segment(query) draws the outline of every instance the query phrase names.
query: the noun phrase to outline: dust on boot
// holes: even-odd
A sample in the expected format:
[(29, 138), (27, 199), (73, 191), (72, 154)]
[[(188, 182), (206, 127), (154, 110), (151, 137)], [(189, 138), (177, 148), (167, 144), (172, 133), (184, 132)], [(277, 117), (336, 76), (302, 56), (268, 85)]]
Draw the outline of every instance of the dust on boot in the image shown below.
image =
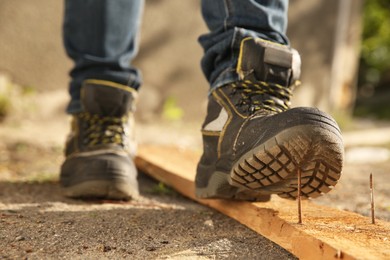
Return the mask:
[(197, 168), (196, 183), (196, 195), (200, 198), (220, 198), (257, 201), (269, 200), (270, 194), (277, 194), (283, 198), (292, 199), (297, 198), (297, 172), (300, 168), (302, 175), (302, 197), (317, 197), (330, 191), (337, 182), (341, 174), (344, 150), (340, 130), (333, 118), (317, 109), (304, 107), (290, 108), (290, 100), (294, 87), (299, 83), (300, 69), (300, 57), (296, 51), (286, 46), (255, 38), (245, 38), (241, 44), (237, 69), (239, 80), (216, 89), (210, 94), (206, 118), (202, 128), (204, 151)]
[(137, 171), (133, 162), (136, 146), (132, 138), (133, 114), (137, 92), (127, 86), (108, 81), (91, 79), (84, 82), (81, 91), (81, 100), (84, 112), (73, 115), (71, 132), (66, 143), (65, 154), (66, 158), (61, 168), (60, 181), (65, 191), (65, 195), (70, 197), (124, 199), (138, 197)]

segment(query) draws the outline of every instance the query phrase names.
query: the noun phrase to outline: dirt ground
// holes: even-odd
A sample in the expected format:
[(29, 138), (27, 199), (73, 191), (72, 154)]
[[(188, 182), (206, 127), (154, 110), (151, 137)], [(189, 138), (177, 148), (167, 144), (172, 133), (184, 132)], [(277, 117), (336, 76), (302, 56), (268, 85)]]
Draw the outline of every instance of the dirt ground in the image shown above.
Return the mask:
[[(58, 181), (58, 171), (63, 158), (62, 152), (64, 139), (68, 129), (68, 121), (63, 111), (67, 99), (65, 91), (55, 91), (24, 96), (18, 99), (19, 104), (1, 125), (0, 136), (0, 259), (71, 259), (111, 259), (115, 258), (142, 259), (291, 259), (295, 257), (275, 244), (220, 213), (195, 203), (141, 174), (140, 179), (142, 198), (137, 201), (116, 203), (111, 201), (80, 201), (68, 199), (62, 196)], [(345, 210), (353, 211), (369, 216), (369, 197), (368, 178), (371, 171), (375, 176), (376, 214), (378, 218), (390, 220), (390, 160), (380, 162), (346, 162), (341, 181), (330, 194), (314, 201), (319, 203)], [(186, 123), (165, 121), (161, 120), (154, 124), (138, 124), (136, 133), (140, 143), (152, 143), (176, 145), (199, 150), (201, 146), (199, 130), (200, 122)]]
[[(63, 196), (58, 181), (59, 166), (63, 160), (63, 144), (68, 128), (68, 121), (63, 111), (67, 99), (65, 91), (53, 91), (36, 95), (18, 96), (8, 118), (0, 126), (0, 259), (234, 259), (296, 259), (289, 252), (233, 220), (213, 210), (195, 203), (183, 197), (142, 174), (139, 177), (142, 198), (136, 201), (126, 202), (102, 201), (83, 201), (68, 199)], [(149, 125), (139, 125), (137, 131), (141, 143), (171, 142), (176, 134), (166, 128)], [(180, 146), (199, 146), (198, 131), (195, 127), (175, 143)], [(176, 132), (189, 126), (174, 123)]]
[(62, 196), (58, 181), (58, 167), (62, 157), (62, 151), (55, 147), (47, 148), (25, 143), (14, 143), (1, 147), (0, 177), (0, 259), (117, 259), (121, 258), (134, 259), (278, 259), (295, 259), (295, 257), (277, 245), (222, 214), (193, 202), (183, 197), (141, 173), (139, 177), (142, 197), (136, 201), (125, 202), (103, 201), (83, 201), (68, 199)]

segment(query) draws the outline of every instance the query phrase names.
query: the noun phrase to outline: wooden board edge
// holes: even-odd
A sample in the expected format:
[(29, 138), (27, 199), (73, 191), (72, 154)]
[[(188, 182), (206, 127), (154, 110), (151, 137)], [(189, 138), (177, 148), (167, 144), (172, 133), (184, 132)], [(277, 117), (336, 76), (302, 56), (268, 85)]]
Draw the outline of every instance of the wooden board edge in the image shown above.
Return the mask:
[[(194, 192), (195, 188), (193, 180), (182, 176), (179, 172), (182, 170), (187, 171), (188, 167), (181, 169), (179, 163), (174, 171), (169, 167), (164, 167), (164, 161), (155, 160), (159, 155), (153, 153), (152, 157), (148, 147), (144, 147), (138, 155), (135, 160), (137, 168), (158, 180), (172, 187), (185, 196), (202, 204), (213, 208), (243, 224), (258, 233), (276, 243), (292, 253), (301, 259), (335, 259), (339, 258), (346, 259), (382, 259), (384, 254), (375, 254), (375, 250), (369, 250), (365, 252), (364, 248), (356, 251), (342, 245), (336, 245), (331, 241), (322, 239), (305, 232), (304, 228), (281, 217), (273, 210), (269, 208), (263, 208), (254, 203), (222, 200), (202, 200), (195, 197)], [(341, 211), (336, 209), (324, 207), (325, 209), (333, 211)], [(157, 148), (151, 148), (155, 153)], [(349, 214), (354, 213), (342, 212)], [(314, 207), (319, 207), (315, 204)], [(245, 214), (243, 218), (243, 211)]]

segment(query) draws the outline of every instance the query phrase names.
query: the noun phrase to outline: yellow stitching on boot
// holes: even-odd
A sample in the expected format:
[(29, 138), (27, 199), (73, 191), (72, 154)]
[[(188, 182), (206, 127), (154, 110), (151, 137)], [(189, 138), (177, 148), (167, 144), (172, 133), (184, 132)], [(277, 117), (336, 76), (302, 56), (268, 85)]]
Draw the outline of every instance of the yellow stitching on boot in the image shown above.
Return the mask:
[(236, 106), (232, 104), (230, 100), (221, 89), (220, 91), (221, 93), (225, 98), (229, 104), (230, 104), (234, 111), (236, 113), (241, 117), (245, 119), (246, 118), (248, 117), (244, 115), (243, 115), (240, 113), (238, 111), (235, 107)]
[(248, 40), (255, 39), (252, 37), (247, 37), (242, 40), (240, 44), (240, 49), (239, 54), (238, 61), (236, 69), (236, 73), (239, 75), (239, 79), (244, 79), (244, 77), (242, 69), (243, 47), (245, 42)]
[(221, 147), (222, 141), (224, 137), (226, 130), (227, 126), (231, 123), (233, 116), (231, 110), (230, 110), (228, 105), (222, 100), (222, 98), (217, 95), (216, 91), (215, 90), (212, 94), (218, 103), (224, 108), (225, 108), (228, 114), (228, 118), (220, 134), (218, 141), (217, 150), (217, 152), (218, 160), (221, 156)]
[(92, 79), (88, 79), (83, 82), (83, 86), (85, 84), (102, 85), (108, 86), (116, 88), (130, 92), (137, 96), (138, 94), (136, 90), (126, 85), (121, 84), (105, 80)]
[(201, 132), (203, 135), (210, 136), (220, 136), (221, 132), (222, 131), (209, 131), (201, 130)]

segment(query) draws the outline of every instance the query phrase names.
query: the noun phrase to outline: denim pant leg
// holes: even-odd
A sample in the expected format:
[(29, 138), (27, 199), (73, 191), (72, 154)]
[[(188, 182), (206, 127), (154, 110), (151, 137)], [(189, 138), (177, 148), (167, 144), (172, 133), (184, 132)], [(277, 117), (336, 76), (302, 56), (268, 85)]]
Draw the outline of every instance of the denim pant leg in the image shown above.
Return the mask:
[(202, 0), (202, 14), (210, 32), (200, 37), (199, 41), (204, 50), (204, 54), (201, 64), (204, 73), (211, 86), (211, 91), (215, 88), (237, 80), (238, 76), (236, 72), (236, 68), (240, 45), (242, 39), (248, 37), (257, 37), (287, 45), (289, 43), (286, 36), (287, 20), (288, 0)]
[(130, 64), (137, 51), (137, 39), (142, 10), (144, 5), (144, 0), (65, 0), (65, 12), (63, 28), (63, 36), (65, 48), (68, 55), (74, 62), (74, 67), (70, 73), (71, 77), (70, 88), (71, 101), (67, 109), (67, 113), (76, 113), (82, 110), (80, 103), (80, 90), (82, 83), (85, 79), (96, 79), (107, 80), (122, 84), (136, 89), (140, 86), (141, 78), (139, 71)]

